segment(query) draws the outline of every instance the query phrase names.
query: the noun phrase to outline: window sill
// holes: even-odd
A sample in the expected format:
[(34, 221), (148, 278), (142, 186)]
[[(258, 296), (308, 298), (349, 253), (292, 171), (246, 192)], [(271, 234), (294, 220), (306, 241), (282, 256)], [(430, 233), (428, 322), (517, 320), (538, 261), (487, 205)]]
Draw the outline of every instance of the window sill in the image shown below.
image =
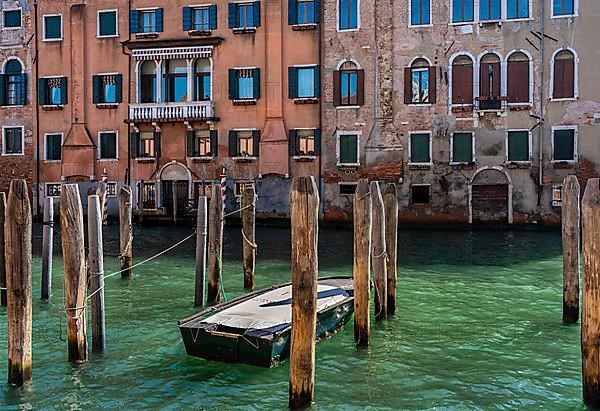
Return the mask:
[(42, 110), (47, 111), (57, 111), (64, 110), (64, 105), (42, 105)]
[(505, 167), (509, 169), (526, 169), (531, 168), (532, 165), (531, 161), (506, 161), (505, 163)]
[(63, 40), (62, 36), (61, 38), (49, 39), (45, 39), (47, 38), (42, 39), (43, 42), (62, 42)]
[(252, 162), (257, 161), (258, 158), (255, 156), (242, 156), (238, 157), (232, 157), (232, 160), (236, 162)]
[(99, 109), (116, 109), (119, 107), (119, 103), (96, 103), (96, 108)]
[(154, 163), (156, 161), (155, 158), (136, 158), (135, 161), (139, 163)]
[(508, 103), (508, 106), (509, 110), (514, 111), (524, 111), (529, 110), (532, 108), (532, 104), (528, 102), (523, 102), (525, 103)]
[(4, 104), (6, 105), (1, 105), (0, 107), (5, 108), (22, 108), (26, 106), (21, 104), (19, 105), (14, 105)]
[(294, 31), (307, 31), (316, 30), (317, 28), (317, 23), (306, 23), (304, 24), (296, 24), (292, 25), (293, 32)]
[(553, 165), (554, 169), (571, 169), (575, 167), (577, 163), (577, 161), (573, 160), (563, 160), (559, 161), (555, 160), (550, 161)]
[(117, 162), (120, 160), (117, 158), (98, 158), (98, 161), (103, 162)]
[(563, 102), (574, 101), (578, 100), (578, 97), (571, 97), (567, 98), (550, 98), (549, 101), (552, 102)]
[(193, 163), (204, 163), (212, 161), (215, 158), (211, 156), (200, 156), (198, 157), (189, 157)]
[(479, 20), (479, 26), (482, 27), (485, 25), (495, 25), (502, 26), (502, 20), (494, 19), (496, 20)]
[(433, 105), (433, 103), (411, 103), (407, 106), (414, 107), (432, 107)]
[(475, 162), (473, 161), (471, 162), (450, 162), (449, 164), (453, 169), (468, 170), (473, 170), (474, 168)]
[(23, 156), (26, 154), (22, 153), (2, 153), (1, 156), (4, 157)]
[(337, 167), (344, 168), (356, 168), (360, 166), (360, 163), (339, 163), (338, 161), (337, 166)]
[(23, 26), (18, 26), (20, 27), (3, 27), (2, 30), (3, 31), (20, 30), (23, 29)]
[(316, 97), (311, 97), (307, 98), (293, 98), (294, 104), (300, 105), (307, 104), (318, 104), (319, 99)]
[(433, 24), (421, 24), (415, 25), (409, 24), (409, 26), (408, 27), (412, 29), (427, 28), (433, 27)]
[(252, 34), (256, 33), (257, 29), (257, 27), (241, 27), (237, 28), (234, 28), (232, 29), (234, 34)]
[(360, 28), (356, 27), (358, 28), (342, 29), (337, 28), (338, 33), (352, 32), (356, 32), (360, 30)]
[(43, 160), (44, 164), (55, 164), (60, 163), (63, 161), (59, 159), (60, 160)]
[(475, 21), (466, 21), (462, 22), (451, 22), (447, 24), (450, 26), (463, 26), (472, 25), (476, 23)]
[(159, 33), (157, 32), (151, 32), (149, 33), (136, 33), (135, 35), (136, 39), (146, 39), (157, 38), (159, 37)]
[(210, 36), (212, 35), (212, 31), (210, 30), (189, 30), (188, 33), (189, 36), (194, 37), (206, 36)]
[(518, 22), (533, 21), (534, 19), (530, 17), (522, 17), (518, 18), (511, 18), (513, 19), (508, 18), (504, 21), (507, 22)]
[(338, 106), (335, 106), (336, 109), (359, 109), (362, 107), (359, 105), (342, 105)]
[(555, 19), (570, 18), (578, 17), (578, 15), (576, 12), (575, 14), (561, 15), (551, 15), (551, 19)]
[(118, 38), (120, 37), (119, 34), (115, 34), (113, 35), (96, 35), (97, 39), (105, 39)]
[(412, 163), (408, 162), (409, 170), (427, 170), (431, 169), (432, 164), (430, 163)]
[(231, 101), (233, 101), (233, 105), (236, 106), (245, 106), (256, 105), (257, 103), (257, 99), (235, 99)]
[(458, 113), (465, 112), (472, 113), (474, 108), (473, 109), (473, 105), (469, 104), (463, 104), (465, 105), (459, 104), (452, 104), (451, 109), (452, 113)]
[(293, 159), (294, 160), (298, 162), (310, 162), (314, 161), (317, 157), (316, 155), (306, 155), (300, 154), (302, 155), (296, 155), (292, 157)]

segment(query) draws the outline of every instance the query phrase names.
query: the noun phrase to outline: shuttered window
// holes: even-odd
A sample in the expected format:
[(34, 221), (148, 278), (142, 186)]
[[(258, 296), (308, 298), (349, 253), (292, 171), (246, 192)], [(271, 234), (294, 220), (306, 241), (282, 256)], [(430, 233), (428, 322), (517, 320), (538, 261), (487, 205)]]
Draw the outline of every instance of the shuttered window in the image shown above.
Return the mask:
[(471, 163), (473, 160), (473, 133), (453, 133), (452, 138), (452, 162), (459, 163)]
[(22, 26), (21, 19), (22, 21), (22, 13), (20, 9), (10, 10), (3, 11), (3, 25), (4, 29), (19, 28)]
[(186, 137), (187, 141), (187, 157), (216, 157), (218, 154), (218, 134), (217, 130), (189, 130)]
[(314, 24), (320, 21), (320, 0), (288, 0), (288, 23), (291, 25)]
[(419, 58), (412, 63), (411, 67), (405, 68), (405, 85), (404, 96), (405, 104), (421, 104), (436, 103), (436, 67), (430, 66), (426, 59)]
[(493, 110), (500, 109), (502, 104), (499, 98), (501, 93), (501, 66), (499, 57), (494, 54), (490, 53), (483, 56), (483, 57), (480, 63), (480, 76), (479, 99), (479, 109), (484, 110)]
[(453, 0), (452, 21), (455, 23), (470, 22), (474, 21), (474, 0)]
[(459, 56), (452, 62), (452, 104), (469, 105), (473, 103), (473, 62), (469, 56)]
[(217, 28), (217, 5), (209, 5), (211, 6), (193, 7), (183, 7), (183, 31), (209, 31)]
[(260, 130), (230, 130), (229, 135), (229, 153), (230, 157), (258, 157), (260, 145)]
[(0, 106), (6, 106), (25, 105), (27, 97), (27, 75), (23, 71), (20, 62), (16, 59), (11, 59), (6, 64), (4, 74), (0, 74)]
[(529, 17), (529, 0), (507, 0), (507, 19), (520, 19)]
[(114, 104), (122, 102), (122, 74), (111, 74), (109, 75), (93, 75), (93, 100), (94, 104)]
[(556, 54), (554, 59), (553, 70), (553, 99), (568, 98), (575, 98), (575, 57), (571, 51), (567, 50), (563, 50)]
[(575, 129), (554, 129), (553, 132), (553, 161), (574, 161), (576, 157), (575, 156)]
[(354, 62), (346, 61), (341, 65), (339, 70), (334, 71), (333, 75), (334, 87), (334, 106), (360, 106), (364, 104), (364, 70), (358, 68)]
[(427, 25), (431, 23), (430, 18), (431, 7), (430, 0), (410, 0), (411, 11), (410, 16), (411, 21), (411, 25), (415, 26), (420, 25)]
[(136, 158), (153, 158), (159, 156), (160, 138), (160, 132), (140, 132), (138, 133), (131, 133), (131, 145), (132, 143), (131, 151)]
[(3, 154), (8, 155), (23, 154), (23, 127), (3, 127)]
[(289, 77), (289, 98), (315, 98), (319, 96), (320, 84), (320, 73), (319, 66), (312, 66), (310, 67), (291, 67), (288, 69)]
[(54, 77), (52, 78), (40, 78), (38, 84), (38, 97), (40, 105), (65, 105), (68, 101), (67, 97), (68, 93), (67, 84), (67, 77)]
[(480, 0), (479, 6), (480, 8), (479, 13), (480, 11), (480, 20), (484, 21), (489, 20), (501, 20), (501, 0)]
[(99, 135), (100, 157), (102, 159), (117, 159), (117, 132), (100, 132)]
[(575, 14), (575, 0), (553, 0), (553, 16), (567, 16)]
[(63, 138), (62, 134), (46, 134), (45, 151), (45, 160), (52, 161), (57, 161), (61, 160), (62, 137)]
[(47, 15), (43, 17), (43, 40), (62, 40), (62, 15)]
[(158, 33), (163, 31), (164, 27), (164, 16), (162, 7), (157, 9), (145, 10), (130, 10), (130, 33)]
[(256, 68), (247, 68), (243, 69), (229, 69), (229, 97), (233, 100), (245, 100), (260, 99), (260, 69)]
[(412, 133), (410, 136), (410, 163), (431, 163), (430, 150), (430, 134), (426, 133)]
[(244, 3), (229, 3), (228, 12), (228, 22), (229, 28), (235, 29), (254, 28), (261, 26), (261, 10), (259, 0), (254, 2)]
[(117, 24), (117, 10), (108, 10), (104, 11), (98, 11), (98, 37), (107, 37), (114, 36), (118, 35)]
[(529, 59), (524, 53), (517, 52), (512, 54), (509, 58), (507, 68), (507, 91), (509, 103), (529, 103), (530, 78)]
[(358, 151), (358, 134), (338, 134), (339, 160), (339, 164), (344, 165), (355, 165), (359, 164)]
[(320, 155), (320, 129), (291, 129), (289, 132), (289, 156), (316, 156)]
[(529, 132), (525, 130), (526, 131), (508, 131), (507, 158), (509, 162), (525, 162), (530, 161), (529, 152), (530, 152), (529, 141)]
[(358, 0), (338, 0), (338, 30), (353, 30), (358, 28)]

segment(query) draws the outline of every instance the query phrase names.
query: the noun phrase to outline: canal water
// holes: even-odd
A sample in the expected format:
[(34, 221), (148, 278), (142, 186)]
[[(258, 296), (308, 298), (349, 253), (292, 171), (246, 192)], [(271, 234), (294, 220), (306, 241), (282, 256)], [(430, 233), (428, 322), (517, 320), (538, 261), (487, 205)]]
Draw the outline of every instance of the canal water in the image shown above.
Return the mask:
[[(559, 233), (504, 231), (401, 231), (399, 241), (398, 313), (390, 320), (372, 323), (372, 345), (366, 349), (355, 349), (351, 322), (335, 336), (316, 345), (316, 406), (318, 410), (363, 409), (540, 409), (549, 410), (582, 409), (580, 373), (580, 327), (561, 325), (562, 300), (561, 247)], [(62, 296), (62, 263), (56, 246), (52, 302), (40, 302), (40, 226), (34, 231), (33, 382), (30, 386), (19, 389), (0, 384), (0, 409), (221, 409), (267, 410), (287, 408), (289, 362), (272, 369), (207, 361), (186, 356), (176, 321), (194, 313), (194, 241), (190, 241), (173, 251), (136, 269), (133, 278), (127, 281), (115, 276), (106, 281), (107, 354), (90, 356), (90, 362), (78, 367), (68, 364)], [(290, 241), (288, 229), (258, 227), (257, 286), (261, 287), (290, 280)], [(320, 233), (319, 275), (352, 275), (352, 231), (323, 229)], [(228, 227), (225, 233), (223, 285), (228, 299), (243, 293), (240, 228)], [(135, 228), (135, 249), (137, 262), (191, 234), (191, 229), (167, 227)], [(106, 230), (106, 273), (117, 271), (118, 234), (115, 225)], [(0, 379), (6, 379), (6, 310), (0, 307)]]

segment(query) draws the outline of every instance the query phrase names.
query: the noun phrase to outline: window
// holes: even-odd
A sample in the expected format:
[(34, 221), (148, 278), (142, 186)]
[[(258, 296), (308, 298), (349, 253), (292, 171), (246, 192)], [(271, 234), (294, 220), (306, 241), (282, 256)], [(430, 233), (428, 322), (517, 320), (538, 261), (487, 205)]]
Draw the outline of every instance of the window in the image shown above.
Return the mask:
[(507, 0), (507, 19), (522, 19), (529, 18), (529, 0)]
[(59, 183), (46, 183), (46, 196), (49, 197), (60, 197), (61, 195), (61, 191), (62, 185)]
[(480, 62), (480, 74), (479, 95), (478, 102), (480, 110), (494, 110), (501, 109), (502, 105), (500, 98), (501, 90), (501, 68), (500, 59), (496, 54), (488, 53), (483, 56)]
[(117, 142), (117, 132), (99, 132), (99, 139), (100, 159), (118, 159)]
[(16, 9), (12, 10), (3, 10), (3, 29), (16, 29), (22, 27), (22, 13), (21, 9)]
[(452, 70), (451, 82), (452, 92), (452, 104), (461, 105), (471, 105), (473, 101), (473, 61), (469, 56), (461, 55), (453, 59), (451, 68)]
[(291, 25), (315, 24), (320, 22), (320, 0), (288, 0), (288, 23)]
[(23, 149), (24, 141), (24, 127), (20, 126), (16, 127), (8, 126), (2, 127), (3, 134), (2, 155), (19, 155), (24, 154)]
[(320, 84), (320, 73), (319, 66), (305, 66), (303, 67), (291, 67), (288, 69), (289, 79), (289, 98), (316, 98), (319, 96)]
[(130, 32), (135, 33), (148, 34), (163, 32), (163, 9), (160, 8), (153, 9), (131, 10), (130, 13)]
[(229, 95), (231, 100), (255, 100), (260, 98), (260, 70), (257, 68), (242, 68), (238, 69), (229, 69)]
[(290, 156), (315, 156), (320, 155), (320, 129), (292, 129), (288, 132), (290, 133), (289, 144)]
[(553, 144), (553, 156), (552, 160), (555, 162), (573, 162), (577, 160), (576, 143), (577, 128), (570, 126), (557, 126), (552, 128)]
[(359, 165), (359, 158), (358, 154), (359, 148), (359, 135), (356, 133), (338, 133), (338, 165), (352, 165), (354, 166)]
[(260, 130), (231, 130), (229, 133), (229, 153), (230, 157), (258, 157), (259, 154)]
[(436, 70), (434, 66), (430, 66), (428, 61), (423, 58), (419, 58), (414, 61), (410, 67), (405, 68), (405, 104), (424, 104), (435, 103), (436, 99)]
[(452, 0), (452, 7), (453, 5), (452, 14), (452, 22), (457, 23), (466, 23), (474, 21), (474, 0)]
[(338, 183), (339, 190), (339, 194), (342, 195), (354, 195), (356, 191), (357, 185), (357, 183)]
[(118, 74), (108, 74), (104, 75), (93, 75), (93, 100), (94, 104), (116, 104), (122, 102), (122, 75)]
[(481, 21), (497, 20), (501, 20), (501, 0), (479, 0), (479, 17)]
[(217, 5), (209, 5), (211, 6), (193, 7), (183, 7), (183, 31), (194, 31), (207, 32), (217, 28)]
[(45, 134), (45, 160), (50, 161), (60, 161), (62, 157), (61, 156), (61, 152), (63, 136), (61, 133), (56, 133), (52, 134)]
[(576, 87), (577, 87), (575, 78), (576, 68), (576, 59), (574, 54), (569, 50), (561, 50), (555, 53), (553, 60), (552, 72), (553, 80), (551, 84), (552, 86), (552, 99), (567, 99), (576, 97)]
[(507, 160), (510, 162), (530, 162), (530, 134), (528, 130), (509, 130), (507, 137)]
[(195, 66), (195, 94), (196, 92), (195, 101), (209, 101), (211, 98), (211, 63), (209, 59), (197, 59)]
[(458, 163), (469, 164), (473, 162), (473, 145), (474, 141), (473, 137), (473, 133), (469, 132), (456, 132), (452, 134), (452, 149), (451, 151), (452, 155), (451, 159), (451, 163)]
[(117, 183), (115, 182), (108, 182), (110, 183), (106, 183), (106, 193), (107, 197), (111, 198), (115, 198), (117, 195)]
[(218, 134), (216, 130), (189, 130), (187, 133), (187, 157), (216, 157), (218, 154)]
[(156, 209), (156, 183), (143, 183), (142, 188), (142, 209)]
[(338, 0), (338, 28), (340, 31), (347, 30), (354, 30), (358, 29), (359, 25), (359, 8), (358, 6), (359, 0)]
[(431, 164), (431, 143), (430, 139), (431, 135), (428, 133), (411, 133), (409, 142), (410, 146), (409, 147), (410, 163), (417, 164), (421, 163), (424, 164)]
[(259, 0), (254, 2), (244, 3), (229, 3), (228, 14), (228, 18), (229, 28), (236, 29), (254, 29), (260, 26), (260, 20), (261, 16), (260, 9), (260, 4)]
[(237, 197), (242, 197), (244, 192), (246, 188), (255, 187), (255, 182), (253, 181), (236, 181), (234, 187), (234, 195)]
[(118, 25), (117, 10), (102, 10), (98, 12), (98, 30), (97, 37), (111, 37), (118, 36)]
[(43, 18), (43, 40), (48, 41), (58, 41), (62, 40), (62, 15), (44, 15)]
[(21, 63), (16, 59), (11, 59), (6, 64), (4, 74), (0, 74), (0, 106), (6, 106), (25, 105), (26, 103), (27, 92), (26, 85), (26, 74), (23, 73)]
[(430, 185), (411, 185), (411, 200), (412, 204), (417, 205), (426, 205), (430, 204)]
[(507, 95), (509, 103), (530, 103), (530, 64), (529, 57), (522, 52), (515, 52), (510, 55), (508, 59), (507, 70)]
[(141, 69), (140, 90), (141, 103), (152, 103), (156, 102), (157, 92), (156, 69), (156, 65), (154, 61), (146, 61), (142, 63)]
[(577, 14), (576, 5), (576, 0), (553, 0), (552, 17), (568, 16), (572, 16)]
[(164, 82), (165, 88), (164, 93), (166, 102), (181, 102), (188, 101), (187, 75), (188, 73), (186, 60), (180, 59), (175, 60), (167, 60), (163, 61), (163, 67), (165, 67)]
[(131, 146), (130, 151), (132, 157), (142, 159), (151, 159), (160, 157), (160, 144), (161, 132), (146, 132), (132, 132), (130, 139)]
[(431, 7), (430, 0), (410, 0), (410, 21), (412, 26), (427, 25), (431, 24)]
[(48, 106), (53, 105), (63, 105), (67, 104), (67, 77), (52, 77), (50, 78), (40, 78), (38, 85), (38, 96), (40, 105)]
[(334, 106), (359, 106), (364, 104), (364, 70), (359, 69), (357, 65), (351, 61), (346, 61), (340, 65), (339, 69), (335, 71), (333, 75), (334, 83)]

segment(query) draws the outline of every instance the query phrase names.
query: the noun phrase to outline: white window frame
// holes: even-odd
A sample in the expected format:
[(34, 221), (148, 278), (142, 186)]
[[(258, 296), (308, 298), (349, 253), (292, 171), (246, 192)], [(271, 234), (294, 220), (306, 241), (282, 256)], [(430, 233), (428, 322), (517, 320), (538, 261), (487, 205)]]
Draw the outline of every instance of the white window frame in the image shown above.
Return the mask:
[(61, 162), (62, 160), (62, 154), (60, 160), (51, 160), (47, 158), (47, 153), (48, 143), (47, 139), (49, 135), (61, 135), (61, 148), (64, 141), (64, 133), (62, 132), (50, 132), (48, 133), (44, 133), (44, 162), (51, 163)]
[(448, 69), (448, 101), (449, 113), (451, 113), (453, 107), (474, 107), (474, 100), (469, 103), (463, 104), (454, 104), (452, 101), (453, 84), (452, 80), (453, 72), (453, 61), (460, 57), (465, 56), (470, 58), (472, 62), (473, 75), (472, 82), (472, 94), (474, 99), (478, 94), (478, 74), (479, 76), (477, 59), (474, 55), (467, 51), (462, 50), (455, 53), (449, 58)]
[[(238, 132), (250, 132), (259, 131), (259, 129), (257, 128), (234, 128), (230, 130), (237, 133), (236, 134), (236, 145), (238, 144), (239, 140)], [(253, 155), (244, 157), (245, 156), (239, 156), (239, 152), (238, 154), (237, 152), (238, 156), (231, 158), (235, 161), (244, 160), (248, 161), (257, 160), (258, 158), (258, 153), (253, 153)]]
[[(505, 159), (506, 163), (525, 164), (531, 164), (533, 156), (532, 147), (532, 134), (531, 130), (527, 129), (508, 129), (506, 133), (505, 142)], [(510, 132), (528, 132), (528, 160), (522, 161), (524, 160), (517, 161), (513, 160), (509, 160), (509, 136)]]
[[(315, 100), (319, 98), (316, 96), (319, 92), (321, 90), (317, 90), (314, 86), (315, 86), (313, 83), (313, 93), (315, 96), (311, 97), (298, 97), (291, 99), (294, 100)], [(301, 69), (312, 68), (313, 70), (313, 76), (314, 78), (314, 73), (316, 70), (318, 66), (318, 64), (305, 64), (301, 65), (293, 65), (292, 67)], [(299, 82), (297, 85), (299, 89)], [(320, 77), (320, 72), (319, 75)]]
[[(313, 141), (315, 145), (315, 150), (316, 148), (316, 139), (315, 141), (316, 134), (316, 130), (318, 130), (318, 128), (314, 127), (306, 127), (302, 128), (299, 128), (293, 129), (297, 131), (302, 130), (311, 130), (315, 132), (313, 135)], [(294, 154), (293, 159), (299, 159), (314, 158), (318, 157), (316, 155), (304, 154)]]
[[(112, 38), (119, 37), (119, 16), (118, 9), (103, 9), (97, 11), (97, 30), (96, 37), (99, 38)], [(115, 12), (115, 26), (116, 34), (110, 35), (100, 35), (100, 14), (104, 13), (108, 13), (109, 12)]]
[(526, 18), (518, 17), (520, 18), (508, 18), (507, 14), (508, 8), (508, 0), (502, 0), (502, 20), (506, 22), (510, 22), (529, 21), (533, 20), (533, 2), (532, 0), (528, 0), (528, 17)]
[[(452, 133), (450, 141), (450, 165), (465, 165), (470, 164), (475, 162), (475, 139), (473, 131), (463, 131), (457, 130)], [(471, 136), (472, 150), (472, 154), (471, 161), (467, 162), (462, 162), (454, 161), (453, 157), (454, 135), (457, 134), (470, 134)], [(431, 140), (430, 143), (431, 146)]]
[(579, 8), (579, 0), (573, 0), (573, 14), (563, 15), (554, 15), (554, 1), (556, 0), (549, 1), (550, 5), (550, 13), (551, 19), (570, 18), (579, 16), (578, 12)]
[(336, 28), (337, 32), (352, 32), (359, 31), (361, 28), (361, 0), (356, 0), (357, 2), (357, 26), (356, 28), (346, 29), (340, 29), (340, 1), (342, 0), (335, 0), (336, 2)]
[(474, 0), (473, 3), (474, 12), (473, 21), (461, 22), (453, 22), (453, 10), (454, 0), (449, 0), (449, 26), (458, 26), (478, 24), (481, 26), (485, 24), (496, 24), (501, 25), (505, 22), (511, 22), (528, 21), (533, 20), (533, 0), (528, 0), (528, 13), (529, 17), (525, 18), (519, 18), (509, 19), (507, 16), (507, 0), (500, 0), (501, 14), (501, 18), (492, 20), (480, 20), (480, 4), (481, 0)]
[[(98, 160), (101, 161), (105, 162), (114, 161), (118, 161), (119, 159), (119, 131), (117, 130), (103, 130), (98, 132)], [(101, 135), (106, 133), (113, 133), (115, 134), (116, 156), (115, 158), (102, 158), (101, 147), (102, 147), (101, 142)]]
[(62, 192), (62, 186), (63, 184), (59, 182), (46, 182), (44, 188), (44, 195), (45, 197), (60, 198), (60, 194), (59, 196), (52, 196), (48, 195), (48, 186), (57, 185), (61, 186), (61, 194)]
[[(556, 125), (552, 127), (552, 138), (551, 140), (552, 146), (551, 159), (552, 157), (551, 163), (563, 163), (574, 164), (578, 162), (578, 125)], [(574, 130), (574, 151), (573, 155), (574, 159), (572, 160), (554, 160), (554, 139), (556, 130)]]
[[(348, 166), (353, 167), (360, 166), (360, 142), (362, 135), (362, 131), (336, 131), (336, 160), (337, 166)], [(357, 147), (357, 157), (355, 163), (342, 163), (340, 155), (340, 137), (344, 135), (357, 135), (357, 142), (356, 140)]]
[(429, 24), (412, 24), (412, 4), (413, 0), (407, 0), (408, 2), (408, 27), (411, 28), (419, 28), (432, 27), (433, 25), (432, 0), (426, 0), (429, 1)]
[[(119, 190), (118, 189), (118, 183), (115, 181), (108, 181), (110, 182), (106, 182), (107, 187), (106, 190), (106, 194), (107, 198), (116, 198), (118, 194)], [(115, 194), (113, 195), (109, 194), (108, 186), (110, 185), (114, 185), (115, 187)]]
[[(408, 165), (425, 166), (430, 166), (433, 164), (432, 151), (432, 132), (428, 130), (415, 130), (408, 133), (409, 137), (408, 140), (409, 152), (408, 150), (409, 160)], [(429, 134), (429, 158), (430, 156), (429, 162), (412, 162), (412, 155), (411, 138), (413, 134)]]
[[(549, 99), (551, 101), (574, 101), (579, 99), (579, 78), (578, 74), (579, 68), (579, 58), (577, 52), (573, 48), (569, 47), (564, 47), (558, 49), (554, 51), (551, 57), (550, 64), (550, 81), (549, 86), (550, 90)], [(568, 98), (553, 98), (554, 88), (554, 81), (555, 59), (556, 55), (562, 51), (569, 51), (573, 54), (574, 58), (574, 97)]]
[[(2, 156), (25, 156), (25, 127), (22, 125), (7, 125), (2, 127)], [(21, 153), (6, 153), (6, 143), (5, 136), (6, 129), (13, 129), (16, 128), (21, 128)]]
[[(2, 30), (18, 30), (23, 29), (23, 11), (21, 7), (17, 7), (13, 8), (10, 8), (2, 9)], [(16, 27), (6, 27), (5, 24), (5, 12), (16, 11), (20, 11), (20, 26)]]
[(354, 186), (356, 190), (358, 183), (356, 182), (338, 182), (338, 195), (347, 196), (352, 196), (355, 194), (348, 194), (342, 193), (340, 192), (341, 188), (341, 186)]
[[(410, 187), (410, 195), (409, 202), (411, 206), (431, 206), (432, 193), (431, 190), (432, 184), (422, 183), (418, 183), (420, 184), (411, 184)], [(428, 203), (416, 203), (413, 201), (412, 190), (413, 187), (429, 187), (429, 199)]]
[[(63, 15), (61, 14), (46, 14), (42, 16), (42, 41), (45, 42), (58, 42), (63, 41), (64, 37), (64, 32)], [(58, 17), (56, 16), (60, 17), (61, 24), (60, 22), (61, 33), (60, 38), (55, 38), (49, 39), (45, 37), (46, 35), (46, 18), (49, 17)]]

